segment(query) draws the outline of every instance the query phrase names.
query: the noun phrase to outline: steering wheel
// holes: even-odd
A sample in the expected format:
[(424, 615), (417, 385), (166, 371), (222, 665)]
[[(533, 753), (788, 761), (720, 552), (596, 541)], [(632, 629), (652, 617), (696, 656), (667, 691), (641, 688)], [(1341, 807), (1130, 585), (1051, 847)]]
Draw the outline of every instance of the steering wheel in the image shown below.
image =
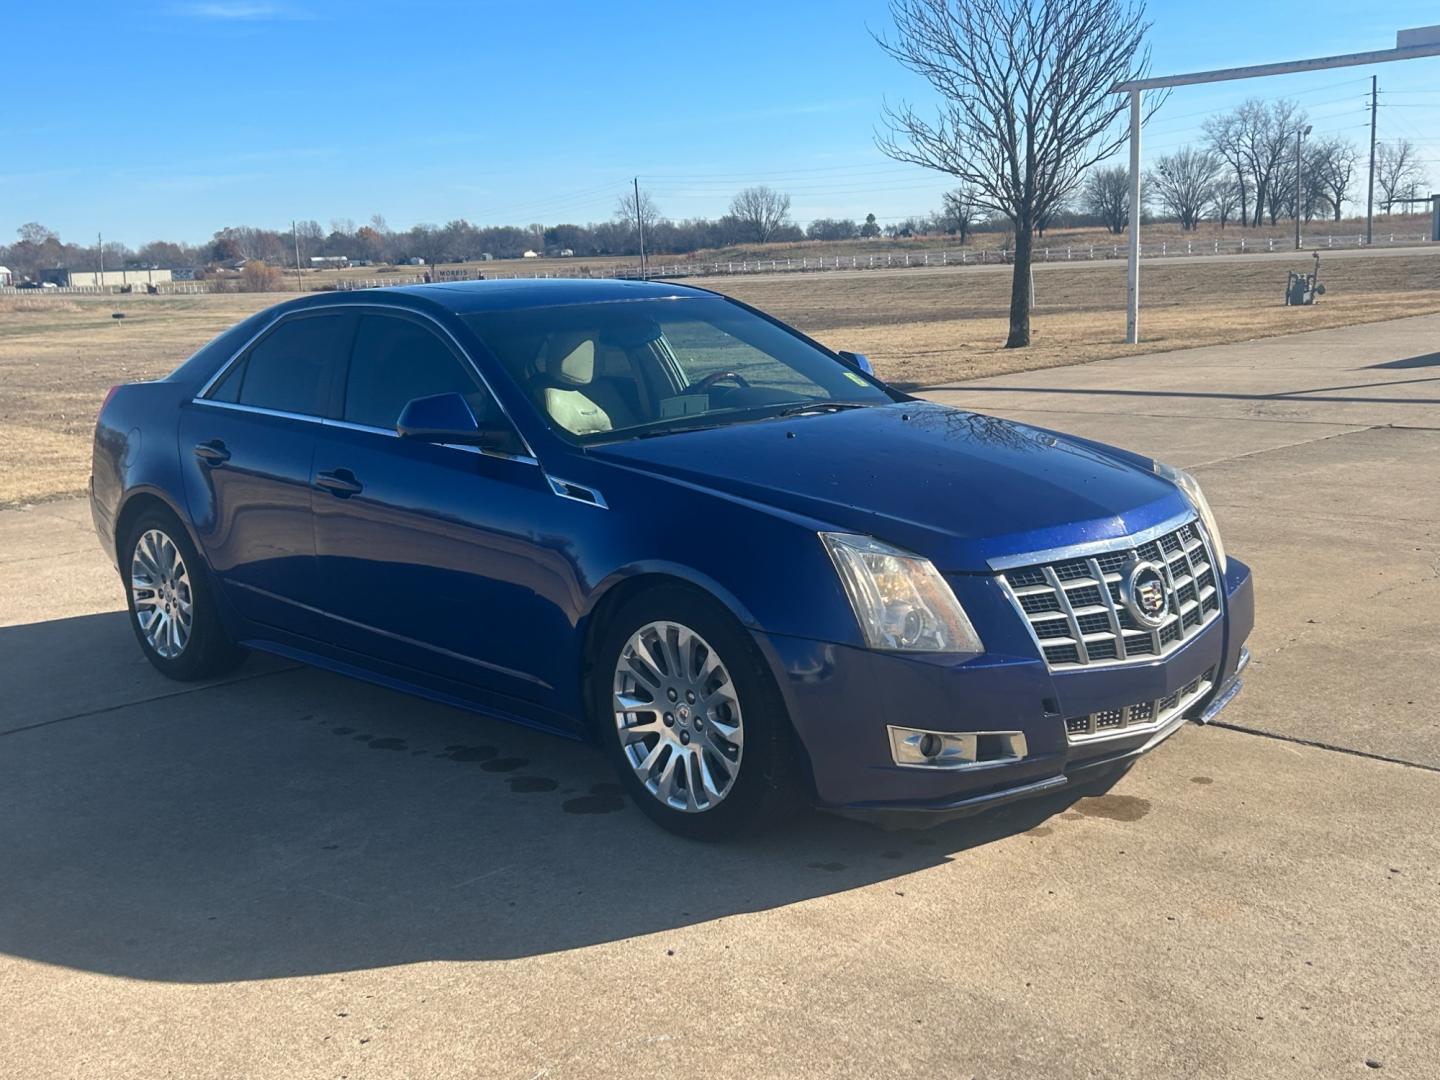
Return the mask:
[(700, 394), (707, 391), (718, 382), (725, 379), (733, 379), (739, 387), (748, 389), (751, 385), (745, 377), (734, 371), (727, 370), (710, 373), (689, 386), (682, 393), (688, 395)]

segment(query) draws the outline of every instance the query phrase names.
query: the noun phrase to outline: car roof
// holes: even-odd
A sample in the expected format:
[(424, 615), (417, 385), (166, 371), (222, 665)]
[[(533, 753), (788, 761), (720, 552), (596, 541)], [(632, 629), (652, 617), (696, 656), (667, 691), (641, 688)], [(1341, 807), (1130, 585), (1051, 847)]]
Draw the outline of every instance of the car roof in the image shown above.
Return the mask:
[(715, 297), (710, 291), (667, 282), (608, 279), (517, 279), (453, 282), (386, 288), (374, 291), (422, 299), (460, 314), (589, 303), (652, 299)]

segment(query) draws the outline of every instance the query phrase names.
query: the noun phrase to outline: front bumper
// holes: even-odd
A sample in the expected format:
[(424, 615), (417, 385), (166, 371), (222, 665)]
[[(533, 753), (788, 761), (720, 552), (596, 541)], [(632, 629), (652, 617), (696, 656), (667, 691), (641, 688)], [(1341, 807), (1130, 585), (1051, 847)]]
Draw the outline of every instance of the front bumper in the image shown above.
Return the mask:
[[(881, 653), (820, 642), (757, 633), (757, 640), (770, 659), (802, 746), (817, 805), (850, 816), (887, 819), (899, 814), (923, 825), (1059, 790), (1077, 778), (1127, 762), (1151, 750), (1189, 720), (1209, 720), (1238, 693), (1245, 641), (1253, 626), (1253, 591), (1249, 567), (1232, 558), (1224, 578), (1225, 602), (1222, 615), (1177, 650), (1158, 660), (1058, 673), (1049, 672), (1016, 624), (1013, 612), (988, 579), (974, 578), (962, 598), (989, 649), (985, 655), (960, 664), (940, 658)], [(896, 765), (891, 754), (888, 725), (957, 733), (1022, 732), (1027, 752), (1023, 758), (950, 770)], [(1073, 743), (1066, 736), (1065, 718), (1175, 695), (1208, 674), (1209, 688), (1155, 728)]]

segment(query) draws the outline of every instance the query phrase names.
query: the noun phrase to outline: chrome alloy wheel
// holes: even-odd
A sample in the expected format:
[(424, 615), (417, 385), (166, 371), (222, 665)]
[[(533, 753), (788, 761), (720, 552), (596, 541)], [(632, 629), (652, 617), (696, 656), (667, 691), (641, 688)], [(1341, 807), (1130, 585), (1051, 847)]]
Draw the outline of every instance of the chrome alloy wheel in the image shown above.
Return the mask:
[(165, 659), (175, 659), (183, 653), (190, 638), (193, 620), (193, 595), (187, 569), (175, 542), (159, 529), (149, 529), (140, 538), (133, 553), (130, 585), (136, 618), (144, 638), (157, 655)]
[(730, 674), (716, 651), (698, 634), (682, 624), (665, 621), (648, 623), (632, 635), (621, 652), (614, 675), (613, 702), (615, 720), (626, 759), (645, 788), (663, 804), (678, 811), (697, 813), (713, 809), (732, 789), (739, 774), (743, 745), (742, 712)]

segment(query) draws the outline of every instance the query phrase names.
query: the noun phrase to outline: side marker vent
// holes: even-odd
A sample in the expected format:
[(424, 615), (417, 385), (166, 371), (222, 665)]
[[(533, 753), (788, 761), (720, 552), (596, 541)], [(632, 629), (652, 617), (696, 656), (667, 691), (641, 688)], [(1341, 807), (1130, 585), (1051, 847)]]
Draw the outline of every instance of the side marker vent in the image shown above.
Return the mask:
[(599, 508), (608, 509), (608, 505), (599, 491), (589, 487), (552, 476), (546, 476), (550, 486), (555, 495)]

